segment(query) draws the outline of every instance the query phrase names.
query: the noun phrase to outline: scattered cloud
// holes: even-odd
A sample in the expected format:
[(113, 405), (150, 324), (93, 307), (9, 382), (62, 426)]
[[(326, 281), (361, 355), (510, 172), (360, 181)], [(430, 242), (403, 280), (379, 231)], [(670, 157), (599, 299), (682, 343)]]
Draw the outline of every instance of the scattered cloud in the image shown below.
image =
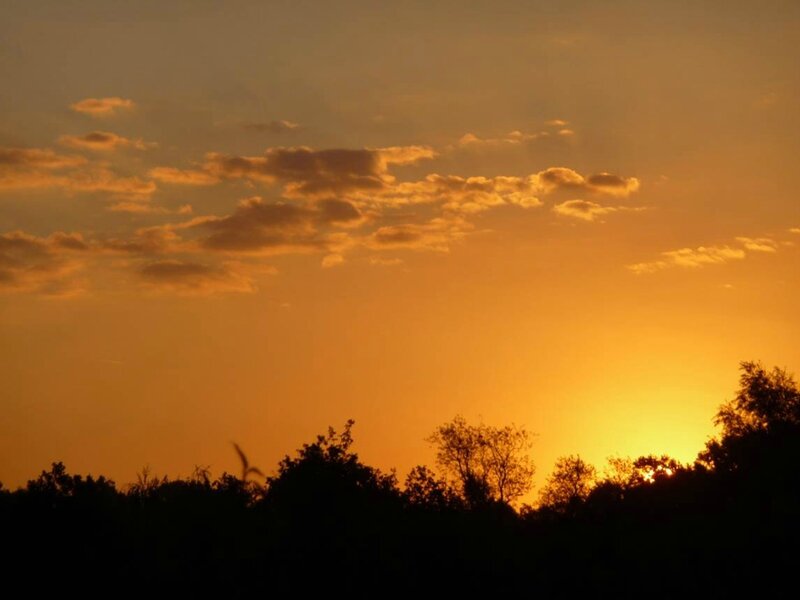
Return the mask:
[(59, 188), (68, 192), (104, 192), (127, 197), (137, 196), (141, 197), (151, 195), (156, 189), (155, 183), (135, 177), (120, 177), (102, 164), (92, 164), (83, 157), (68, 155), (60, 155), (49, 149), (0, 148), (0, 191), (5, 190)]
[(636, 274), (647, 274), (674, 267), (695, 268), (717, 264), (722, 264), (734, 260), (745, 259), (746, 253), (743, 249), (727, 246), (715, 246), (707, 247), (701, 246), (694, 249), (686, 248), (664, 252), (660, 255), (664, 258), (659, 260), (634, 264), (627, 267)]
[(96, 151), (111, 151), (121, 148), (133, 148), (139, 150), (145, 150), (158, 145), (151, 142), (145, 142), (141, 139), (129, 139), (111, 132), (99, 131), (94, 131), (81, 136), (69, 135), (64, 135), (59, 138), (59, 143), (72, 148)]
[(94, 117), (108, 117), (119, 113), (119, 112), (133, 109), (136, 106), (132, 100), (118, 97), (107, 97), (103, 98), (88, 98), (74, 103), (69, 107), (74, 111)]
[[(227, 214), (197, 216), (112, 237), (94, 236), (84, 241), (86, 256), (107, 257), (110, 262), (136, 264), (141, 281), (156, 290), (203, 294), (219, 291), (253, 291), (254, 265), (217, 261), (221, 255), (254, 262), (246, 256), (317, 253), (324, 269), (344, 264), (352, 250), (393, 251), (406, 250), (444, 252), (474, 231), (473, 216), (498, 206), (539, 207), (547, 195), (562, 195), (553, 210), (561, 215), (591, 221), (615, 211), (635, 209), (605, 205), (593, 200), (563, 200), (563, 194), (577, 192), (623, 198), (639, 189), (638, 179), (603, 173), (586, 176), (566, 167), (554, 167), (523, 176), (463, 176), (432, 173), (418, 179), (399, 179), (400, 168), (438, 157), (431, 146), (411, 145), (374, 148), (317, 150), (306, 147), (271, 147), (258, 156), (210, 153), (200, 162), (186, 169), (164, 166), (148, 169), (145, 177), (116, 174), (105, 161), (38, 148), (0, 148), (0, 190), (53, 188), (65, 193), (106, 193), (113, 201), (106, 204), (107, 211), (149, 216), (192, 215), (192, 205), (185, 204), (176, 209), (150, 203), (158, 183), (191, 186), (208, 186), (227, 181), (280, 185), (281, 200), (247, 197)], [(65, 135), (58, 139), (62, 145), (81, 150), (106, 151), (125, 148), (144, 149), (148, 143), (101, 130), (79, 136)], [(62, 250), (52, 238), (34, 238), (27, 247), (42, 249), (40, 254), (52, 273), (65, 273), (81, 263), (68, 254), (79, 250)], [(16, 268), (13, 275), (15, 289), (39, 290), (31, 273), (46, 270), (35, 266), (28, 269)], [(517, 144), (541, 135), (514, 131), (494, 142)], [(379, 266), (402, 265), (401, 258), (370, 257), (369, 264)], [(276, 121), (251, 127), (291, 129), (297, 124)], [(108, 112), (131, 106), (111, 102)], [(567, 124), (547, 124), (554, 129), (553, 136)], [(748, 242), (764, 244), (759, 237)], [(4, 279), (13, 280), (9, 270)], [(396, 209), (413, 206), (413, 211)]]
[(735, 238), (738, 247), (729, 244), (710, 246), (702, 246), (695, 248), (684, 248), (663, 252), (657, 260), (629, 265), (627, 268), (637, 274), (648, 274), (674, 267), (695, 268), (723, 264), (728, 262), (742, 260), (750, 253), (763, 253), (772, 254), (777, 252), (781, 245), (787, 244), (768, 237), (750, 237), (740, 236)]
[(407, 165), (437, 155), (432, 148), (425, 146), (407, 146), (372, 149), (339, 149), (315, 150), (306, 147), (270, 148), (261, 156), (245, 156), (208, 153), (200, 170), (183, 171), (163, 166), (150, 172), (152, 176), (169, 182), (201, 185), (234, 179), (244, 179), (267, 184), (280, 183), (284, 185), (284, 196), (292, 198), (330, 198), (353, 190), (382, 190), (395, 180), (388, 172), (390, 165)]
[(74, 155), (60, 155), (50, 149), (28, 148), (0, 148), (0, 178), (6, 172), (13, 172), (26, 169), (37, 169), (54, 170), (77, 167), (83, 165), (87, 162), (86, 158)]
[(440, 203), (446, 211), (470, 213), (480, 212), (494, 206), (509, 204), (527, 208), (539, 206), (543, 204), (536, 195), (537, 191), (528, 178), (518, 177), (475, 177), (445, 176), (437, 174), (429, 174), (423, 180), (397, 183), (377, 193), (357, 193), (350, 196), (365, 202), (372, 201), (383, 205), (394, 206)]
[[(365, 202), (373, 202), (389, 206), (441, 203), (446, 211), (465, 213), (476, 213), (495, 206), (510, 205), (529, 208), (543, 205), (540, 197), (555, 193), (580, 191), (623, 198), (638, 190), (640, 182), (635, 178), (627, 178), (606, 173), (585, 177), (570, 168), (554, 167), (523, 177), (500, 176), (494, 177), (466, 177), (431, 174), (421, 180), (395, 183), (377, 191), (353, 192), (348, 197)], [(601, 207), (597, 210), (612, 211)]]
[(33, 292), (53, 296), (72, 296), (83, 292), (83, 283), (77, 276), (83, 265), (81, 255), (90, 249), (80, 234), (57, 232), (46, 238), (38, 237), (19, 231), (0, 234), (0, 292)]

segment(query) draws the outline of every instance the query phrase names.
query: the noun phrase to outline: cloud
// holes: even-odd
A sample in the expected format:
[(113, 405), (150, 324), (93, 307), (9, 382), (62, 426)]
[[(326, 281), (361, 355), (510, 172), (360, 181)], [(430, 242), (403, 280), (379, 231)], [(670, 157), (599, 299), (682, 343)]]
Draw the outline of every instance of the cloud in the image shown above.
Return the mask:
[(796, 228), (790, 228), (789, 231), (790, 233), (799, 234), (800, 234), (800, 227)]
[(117, 252), (138, 255), (147, 255), (162, 254), (180, 249), (181, 238), (174, 232), (174, 227), (169, 224), (137, 229), (132, 237), (125, 239), (113, 238), (96, 242), (97, 247), (101, 250), (111, 252)]
[(377, 193), (363, 193), (351, 194), (352, 198), (365, 202), (371, 201), (391, 206), (440, 203), (445, 210), (453, 212), (470, 213), (480, 212), (492, 207), (508, 204), (527, 208), (539, 206), (543, 204), (536, 195), (537, 191), (528, 178), (499, 176), (490, 178), (484, 177), (475, 177), (445, 176), (437, 174), (429, 174), (423, 180), (397, 183)]
[(155, 143), (147, 143), (140, 139), (131, 139), (123, 137), (111, 132), (97, 131), (92, 132), (81, 136), (67, 135), (62, 135), (58, 140), (60, 144), (74, 148), (96, 151), (111, 151), (121, 148), (132, 148), (140, 150), (145, 150), (155, 146)]
[(559, 215), (586, 221), (592, 222), (599, 220), (602, 216), (616, 212), (623, 211), (635, 211), (644, 210), (641, 208), (634, 208), (622, 206), (604, 206), (595, 202), (579, 199), (573, 199), (554, 205), (552, 210)]
[(53, 173), (53, 167), (30, 168), (26, 166), (20, 167), (6, 168), (0, 167), (0, 191), (7, 190), (16, 190), (57, 188), (70, 193), (96, 193), (103, 192), (112, 194), (119, 197), (147, 197), (156, 191), (155, 182), (143, 180), (137, 177), (121, 177), (105, 167), (95, 166), (89, 166), (64, 173)]
[(734, 239), (741, 247), (734, 247), (730, 245), (712, 246), (702, 246), (695, 249), (685, 248), (660, 253), (662, 258), (657, 260), (629, 265), (627, 268), (637, 274), (647, 274), (674, 267), (696, 268), (725, 263), (736, 260), (743, 260), (749, 253), (772, 254), (777, 252), (781, 245), (793, 245), (789, 242), (781, 242), (768, 237), (751, 237), (739, 236)]
[(242, 126), (248, 130), (256, 132), (267, 132), (279, 134), (295, 131), (301, 129), (301, 126), (297, 123), (286, 120), (274, 120), (269, 122), (260, 122), (246, 123)]
[(291, 251), (303, 251), (322, 250), (326, 247), (324, 238), (319, 235), (315, 226), (318, 221), (319, 213), (311, 208), (285, 203), (266, 203), (259, 197), (251, 197), (241, 201), (233, 214), (223, 217), (208, 217), (196, 221), (191, 227), (205, 233), (199, 242), (204, 249), (231, 252), (276, 253)]
[(72, 155), (60, 155), (49, 149), (27, 148), (0, 148), (0, 178), (4, 172), (11, 172), (26, 169), (35, 169), (54, 170), (77, 167), (85, 164), (88, 160), (83, 157)]
[(139, 275), (146, 284), (153, 289), (191, 295), (207, 295), (217, 293), (248, 293), (256, 291), (254, 280), (238, 270), (236, 263), (228, 263), (221, 265), (209, 265), (196, 262), (168, 259), (149, 262), (140, 268)]
[(363, 223), (366, 218), (356, 206), (350, 202), (342, 200), (330, 199), (325, 199), (316, 203), (315, 207), (318, 212), (318, 218), (321, 223), (347, 227), (357, 226)]
[(746, 255), (745, 250), (724, 245), (725, 246), (702, 246), (695, 248), (684, 248), (660, 253), (663, 259), (629, 265), (628, 269), (637, 274), (647, 274), (674, 267), (697, 268), (713, 265), (723, 264), (731, 261), (744, 259)]
[(473, 133), (466, 133), (458, 140), (456, 147), (467, 149), (495, 148), (518, 146), (527, 142), (550, 139), (554, 137), (569, 137), (575, 135), (574, 131), (567, 127), (568, 121), (560, 119), (544, 121), (545, 129), (533, 132), (524, 132), (520, 130), (514, 130), (498, 137), (492, 137), (482, 138)]
[(23, 148), (0, 148), (0, 190), (59, 188), (69, 192), (104, 192), (127, 197), (143, 197), (152, 194), (156, 188), (155, 183), (134, 177), (120, 177), (103, 165), (91, 164), (83, 157), (68, 155), (60, 155), (49, 149)]
[(763, 237), (759, 238), (737, 237), (736, 240), (742, 244), (746, 250), (757, 252), (764, 252), (773, 253), (777, 251), (779, 244), (770, 238)]
[(73, 111), (95, 117), (105, 117), (114, 115), (121, 111), (133, 109), (135, 105), (132, 100), (115, 97), (107, 97), (105, 98), (89, 98), (73, 103), (70, 107)]
[(409, 223), (397, 225), (382, 226), (369, 235), (365, 242), (368, 247), (378, 250), (397, 249), (432, 250), (442, 252), (448, 252), (452, 242), (463, 239), (472, 228), (471, 224), (461, 219), (434, 218), (425, 224)]
[(640, 188), (640, 181), (634, 177), (624, 177), (608, 173), (600, 173), (585, 177), (573, 170), (565, 167), (551, 167), (534, 175), (542, 189), (549, 193), (560, 190), (571, 191), (582, 191), (610, 195), (620, 197), (626, 197)]
[(226, 180), (244, 179), (268, 184), (281, 183), (284, 187), (284, 196), (295, 198), (329, 198), (354, 190), (382, 190), (395, 180), (388, 172), (390, 165), (406, 165), (435, 156), (435, 152), (427, 146), (407, 146), (372, 149), (339, 149), (315, 150), (306, 147), (270, 148), (261, 156), (246, 156), (209, 153), (200, 170), (183, 171), (167, 167), (161, 167), (150, 172), (152, 176), (171, 183), (178, 183), (203, 185)]
[[(523, 177), (506, 176), (486, 177), (464, 177), (448, 175), (430, 174), (422, 180), (394, 183), (376, 191), (353, 191), (347, 196), (361, 202), (371, 202), (393, 206), (415, 204), (440, 203), (446, 211), (458, 212), (466, 214), (480, 212), (496, 206), (514, 205), (526, 208), (542, 206), (541, 196), (566, 191), (578, 191), (615, 196), (626, 196), (638, 190), (639, 184), (638, 180), (605, 173), (585, 177), (570, 168), (554, 167)], [(595, 204), (594, 217), (601, 211), (623, 210), (621, 206), (613, 209)], [(573, 213), (577, 212), (578, 205), (566, 205)]]
[(82, 267), (81, 255), (90, 249), (80, 234), (57, 232), (46, 238), (38, 237), (19, 231), (0, 234), (0, 292), (31, 292), (54, 296), (71, 296), (83, 292), (82, 282), (75, 276)]
[(322, 268), (329, 268), (341, 265), (346, 261), (343, 255), (336, 253), (327, 255), (322, 259), (321, 264)]
[(481, 138), (472, 133), (465, 133), (458, 141), (458, 147), (475, 148), (489, 147), (512, 146), (517, 145), (543, 138), (548, 138), (551, 134), (547, 131), (543, 131), (532, 133), (524, 133), (518, 130), (514, 130), (500, 137), (490, 138)]

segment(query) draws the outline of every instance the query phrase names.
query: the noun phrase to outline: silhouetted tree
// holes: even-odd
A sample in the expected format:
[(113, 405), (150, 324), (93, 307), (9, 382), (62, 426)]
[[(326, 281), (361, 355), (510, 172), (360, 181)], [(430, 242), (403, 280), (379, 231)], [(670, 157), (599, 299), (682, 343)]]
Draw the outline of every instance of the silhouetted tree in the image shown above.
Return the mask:
[(426, 509), (442, 510), (456, 508), (461, 505), (460, 499), (457, 494), (443, 478), (437, 477), (427, 466), (421, 465), (412, 468), (406, 478), (403, 492), (403, 496), (408, 505), (428, 508)]
[[(783, 369), (776, 367), (769, 371), (758, 362), (749, 361), (740, 363), (739, 389), (733, 399), (721, 405), (714, 419), (715, 424), (722, 428), (721, 435), (708, 442), (705, 451), (698, 456), (699, 463), (715, 469), (734, 470), (746, 464), (753, 464), (786, 456), (789, 447), (796, 448), (795, 441), (800, 433), (800, 390), (792, 375)], [(764, 458), (766, 454), (771, 455), (769, 459)]]
[(319, 435), (315, 442), (303, 445), (297, 452), (296, 457), (287, 456), (279, 463), (277, 475), (268, 477), (265, 498), (268, 504), (310, 514), (320, 511), (328, 513), (357, 511), (370, 501), (379, 502), (381, 497), (399, 496), (395, 474), (385, 474), (374, 468), (363, 464), (357, 455), (350, 450), (353, 440), (351, 432), (354, 421), (348, 420), (341, 434), (329, 427), (327, 435)]
[(740, 387), (734, 399), (722, 405), (715, 418), (715, 424), (722, 426), (722, 437), (738, 436), (784, 424), (796, 425), (800, 423), (800, 391), (791, 374), (781, 368), (775, 367), (769, 372), (758, 362), (741, 362)]
[(579, 455), (571, 455), (557, 459), (553, 473), (548, 478), (540, 494), (540, 505), (560, 512), (567, 512), (583, 501), (591, 491), (596, 479), (596, 471), (595, 467), (581, 459)]
[(535, 467), (528, 453), (532, 444), (532, 436), (525, 428), (514, 425), (495, 427), (483, 424), (469, 425), (462, 416), (456, 416), (453, 420), (438, 427), (427, 440), (437, 448), (436, 461), (453, 481), (457, 482), (465, 499), (473, 506), (488, 501), (510, 503), (521, 497), (531, 488)]
[(679, 461), (666, 455), (656, 455), (652, 454), (639, 457), (632, 462), (633, 471), (629, 480), (628, 486), (649, 483), (653, 483), (673, 476), (684, 468)]

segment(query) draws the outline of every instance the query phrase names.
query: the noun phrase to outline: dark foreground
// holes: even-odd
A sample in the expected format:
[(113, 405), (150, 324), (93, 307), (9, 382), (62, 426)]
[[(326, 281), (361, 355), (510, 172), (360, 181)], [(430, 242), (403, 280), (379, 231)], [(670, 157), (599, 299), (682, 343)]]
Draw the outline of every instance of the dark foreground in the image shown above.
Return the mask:
[(567, 496), (542, 508), (517, 511), (489, 495), (449, 486), (421, 467), (400, 487), (394, 478), (362, 463), (348, 448), (352, 439), (328, 433), (281, 462), (276, 475), (260, 485), (226, 474), (214, 481), (201, 469), (185, 480), (152, 479), (145, 475), (123, 491), (106, 479), (70, 475), (59, 462), (17, 492), (0, 491), (0, 527), (6, 558), (2, 560), (4, 590), (19, 582), (22, 590), (86, 596), (223, 594), (227, 597), (319, 594), (361, 597), (487, 596), (718, 597), (746, 593), (766, 597), (797, 596), (800, 570), (800, 397), (794, 384), (788, 387), (756, 390), (725, 406), (716, 417), (724, 432), (702, 452), (693, 466), (678, 466), (665, 457), (644, 457), (649, 470), (635, 469), (623, 477), (601, 479), (586, 495)]

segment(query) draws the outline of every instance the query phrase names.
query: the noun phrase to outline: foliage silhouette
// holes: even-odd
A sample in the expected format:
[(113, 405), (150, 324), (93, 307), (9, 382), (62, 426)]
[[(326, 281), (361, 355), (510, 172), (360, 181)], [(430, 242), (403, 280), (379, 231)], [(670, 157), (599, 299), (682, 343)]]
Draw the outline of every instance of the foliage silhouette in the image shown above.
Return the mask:
[(495, 501), (502, 503), (512, 503), (530, 490), (535, 467), (528, 453), (532, 444), (532, 436), (525, 428), (512, 425), (496, 427), (483, 424), (470, 425), (459, 414), (453, 420), (438, 427), (427, 440), (436, 447), (436, 459), (438, 464), (460, 488), (464, 499), (470, 506), (479, 506)]
[(81, 592), (116, 590), (120, 582), (135, 581), (145, 594), (216, 594), (239, 597), (288, 589), (301, 596), (312, 592), (360, 597), (530, 594), (532, 588), (544, 596), (571, 597), (583, 595), (675, 597), (796, 594), (794, 575), (800, 555), (795, 542), (800, 533), (800, 420), (796, 382), (786, 371), (743, 362), (738, 392), (716, 414), (721, 434), (707, 445), (694, 465), (683, 465), (666, 455), (611, 459), (601, 478), (579, 455), (561, 458), (541, 493), (543, 506), (515, 512), (507, 504), (514, 496), (490, 470), (493, 464), (483, 455), (496, 428), (469, 425), (459, 418), (437, 430), (440, 451), (450, 452), (441, 463), (451, 482), (422, 465), (412, 468), (401, 490), (395, 476), (363, 463), (353, 449), (352, 420), (340, 433), (331, 428), (283, 459), (263, 487), (246, 480), (251, 465), (243, 460), (243, 477), (225, 473), (214, 480), (208, 467), (197, 467), (187, 478), (156, 477), (145, 467), (133, 485), (121, 489), (104, 477), (73, 475), (59, 461), (16, 491), (0, 487), (0, 528), (10, 555), (3, 563), (6, 586), (22, 584), (63, 594), (69, 581), (81, 581)]
[(800, 435), (800, 391), (792, 375), (778, 366), (768, 371), (759, 362), (748, 361), (740, 364), (741, 373), (738, 391), (733, 399), (721, 405), (713, 421), (722, 428), (721, 435), (711, 440), (698, 458), (701, 464), (718, 471), (727, 471), (761, 469), (769, 464), (778, 465), (786, 458), (786, 453), (795, 450), (794, 440)]
[(559, 512), (574, 511), (578, 505), (587, 498), (596, 480), (596, 470), (591, 464), (587, 463), (577, 455), (571, 455), (557, 459), (553, 473), (548, 478), (540, 494), (540, 506)]

